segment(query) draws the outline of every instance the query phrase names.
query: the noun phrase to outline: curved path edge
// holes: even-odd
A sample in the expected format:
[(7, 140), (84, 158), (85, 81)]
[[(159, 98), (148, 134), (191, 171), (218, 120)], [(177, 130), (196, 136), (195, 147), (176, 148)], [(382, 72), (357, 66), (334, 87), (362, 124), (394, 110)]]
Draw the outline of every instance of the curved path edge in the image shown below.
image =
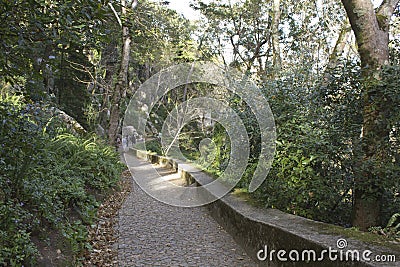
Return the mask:
[[(367, 243), (351, 238), (336, 233), (339, 227), (293, 215), (274, 209), (265, 209), (252, 206), (232, 194), (228, 194), (206, 206), (215, 220), (243, 247), (249, 256), (261, 266), (297, 266), (311, 266), (315, 264), (319, 266), (400, 266), (400, 248), (396, 249)], [(210, 176), (198, 171), (192, 172), (193, 167), (175, 160), (143, 151), (136, 150), (131, 148), (130, 152), (142, 159), (172, 168), (177, 171), (187, 184), (193, 184), (201, 186), (213, 180)], [(366, 256), (372, 259), (375, 255), (395, 256), (396, 262), (386, 262), (366, 261), (361, 256), (366, 250), (373, 253)], [(300, 253), (300, 260), (296, 260), (289, 263), (278, 260), (277, 253), (280, 249), (287, 252), (283, 259), (287, 258), (291, 250)], [(302, 261), (301, 256), (303, 251), (307, 260), (309, 251), (316, 251), (316, 262)], [(338, 240), (347, 240), (346, 248), (338, 248)], [(268, 254), (266, 259), (260, 260), (257, 256), (264, 258), (266, 249)], [(359, 253), (359, 259), (350, 257)], [(333, 252), (331, 258), (328, 254), (329, 250)], [(269, 255), (272, 250), (276, 254)], [(327, 253), (321, 254), (325, 249)], [(295, 259), (297, 254), (292, 254)], [(202, 197), (208, 197), (201, 193)]]
[[(170, 187), (168, 183), (172, 182), (184, 184), (175, 170), (158, 165), (153, 165), (146, 161), (138, 158), (132, 153), (125, 153), (124, 158), (130, 163), (129, 167), (134, 179), (131, 192), (125, 200), (119, 212), (117, 229), (118, 235), (117, 249), (118, 253), (118, 266), (144, 266), (177, 267), (210, 266), (227, 267), (235, 266), (252, 267), (257, 265), (235, 241), (230, 234), (213, 219), (207, 209), (203, 206), (189, 208), (173, 206), (160, 202), (146, 194), (143, 190), (135, 181), (140, 175), (140, 179), (147, 179), (164, 194), (168, 192)], [(153, 177), (147, 170), (154, 167), (162, 177)]]

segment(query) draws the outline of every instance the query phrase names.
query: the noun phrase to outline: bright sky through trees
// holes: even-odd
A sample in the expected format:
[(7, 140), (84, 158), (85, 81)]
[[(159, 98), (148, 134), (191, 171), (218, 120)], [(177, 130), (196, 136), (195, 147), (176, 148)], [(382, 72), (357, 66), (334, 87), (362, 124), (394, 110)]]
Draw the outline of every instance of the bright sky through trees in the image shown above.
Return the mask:
[[(182, 14), (187, 18), (191, 20), (195, 20), (199, 17), (199, 13), (198, 11), (194, 11), (189, 5), (192, 1), (193, 0), (170, 0), (167, 2), (170, 2), (169, 7), (172, 9), (176, 10), (177, 12)], [(372, 2), (374, 3), (375, 7), (379, 6), (381, 4), (382, 0), (373, 0)], [(236, 2), (237, 1), (233, 0), (232, 2)], [(207, 1), (203, 1), (205, 2), (209, 2), (209, 0)]]
[[(200, 12), (194, 10), (189, 6), (192, 1), (193, 0), (169, 0), (170, 4), (168, 6), (172, 9), (176, 10), (179, 13), (183, 14), (185, 17), (186, 18), (191, 20), (195, 20), (199, 18)], [(209, 1), (204, 1), (207, 2)]]

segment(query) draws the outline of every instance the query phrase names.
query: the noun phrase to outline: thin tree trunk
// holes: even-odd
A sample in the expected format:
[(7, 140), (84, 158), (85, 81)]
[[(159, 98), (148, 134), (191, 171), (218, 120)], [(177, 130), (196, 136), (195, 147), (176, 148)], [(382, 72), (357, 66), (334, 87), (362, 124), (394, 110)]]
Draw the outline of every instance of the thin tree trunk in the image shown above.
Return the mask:
[(324, 73), (323, 79), (322, 86), (327, 86), (329, 82), (331, 79), (331, 74), (330, 72), (336, 68), (339, 62), (340, 55), (341, 56), (344, 52), (345, 48), (351, 32), (351, 28), (347, 21), (342, 27), (337, 40), (334, 48), (329, 58), (329, 60)]
[(353, 211), (353, 225), (358, 227), (362, 230), (367, 230), (369, 227), (379, 225), (383, 188), (380, 180), (383, 176), (379, 172), (379, 165), (383, 165), (386, 160), (386, 152), (389, 135), (387, 115), (390, 111), (390, 106), (386, 105), (384, 100), (383, 93), (373, 87), (374, 82), (380, 79), (381, 71), (384, 66), (389, 64), (389, 52), (388, 48), (389, 38), (389, 23), (394, 10), (400, 0), (384, 0), (380, 7), (375, 11), (371, 0), (341, 0), (344, 6), (353, 30), (355, 34), (361, 61), (363, 78), (367, 81), (364, 91), (363, 126), (362, 140), (363, 157), (360, 163), (361, 169), (358, 173), (355, 179), (355, 185)]
[[(120, 104), (123, 93), (126, 89), (128, 84), (128, 72), (130, 57), (130, 49), (132, 40), (129, 28), (124, 21), (122, 24), (122, 38), (123, 44), (122, 51), (122, 55), (119, 73), (112, 95), (111, 100), (111, 105), (109, 122), (108, 135), (109, 142), (111, 145), (115, 145), (116, 139), (120, 127)], [(125, 0), (121, 0), (121, 12), (123, 20), (126, 19), (127, 9)]]
[(281, 64), (282, 66), (281, 59), (280, 51), (279, 36), (279, 26), (281, 13), (280, 8), (280, 0), (273, 0), (273, 21), (271, 27), (272, 34), (273, 54), (273, 62), (275, 70), (275, 72), (279, 72), (281, 69)]

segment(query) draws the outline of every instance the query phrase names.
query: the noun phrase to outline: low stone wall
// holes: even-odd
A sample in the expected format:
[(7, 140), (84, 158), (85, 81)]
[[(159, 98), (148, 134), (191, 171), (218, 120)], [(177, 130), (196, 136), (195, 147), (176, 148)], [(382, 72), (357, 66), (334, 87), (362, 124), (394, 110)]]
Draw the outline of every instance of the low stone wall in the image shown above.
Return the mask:
[(137, 157), (141, 159), (147, 160), (153, 164), (158, 164), (163, 167), (174, 169), (176, 171), (178, 171), (178, 165), (176, 161), (172, 159), (165, 157), (161, 156), (151, 153), (145, 151), (137, 150), (131, 148), (130, 151), (131, 152)]
[[(258, 208), (248, 204), (243, 200), (231, 194), (207, 205), (211, 214), (218, 223), (223, 226), (257, 263), (261, 266), (400, 266), (400, 249), (384, 247), (365, 243), (355, 239), (349, 238), (336, 234), (331, 230), (334, 226), (285, 213), (275, 209), (266, 209)], [(175, 160), (141, 151), (131, 150), (136, 156), (150, 162), (174, 169), (180, 173), (181, 177), (185, 180), (187, 185), (195, 183), (199, 186), (210, 182), (212, 178), (202, 172), (191, 173), (185, 165)], [(368, 258), (374, 259), (377, 254), (396, 258), (396, 262), (368, 262), (362, 259), (363, 253)], [(340, 251), (337, 245), (337, 241), (346, 239), (348, 245)], [(346, 255), (359, 255), (360, 261), (346, 261)], [(289, 261), (291, 256), (300, 260)]]

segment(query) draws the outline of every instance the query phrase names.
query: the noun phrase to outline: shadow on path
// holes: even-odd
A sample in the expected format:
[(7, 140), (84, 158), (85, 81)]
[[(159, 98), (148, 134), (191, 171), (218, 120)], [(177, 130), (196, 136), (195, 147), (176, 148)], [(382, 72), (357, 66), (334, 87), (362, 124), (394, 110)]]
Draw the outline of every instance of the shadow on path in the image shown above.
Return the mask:
[[(171, 206), (160, 202), (149, 196), (134, 182), (132, 190), (123, 205), (119, 213), (117, 230), (119, 234), (118, 249), (118, 260), (119, 266), (229, 266), (233, 267), (240, 266), (257, 266), (246, 254), (243, 250), (233, 239), (209, 214), (205, 207), (187, 208)], [(167, 187), (169, 182), (180, 183), (175, 174), (167, 169), (157, 168), (165, 179), (159, 179), (158, 186), (162, 186), (163, 182)], [(134, 166), (145, 168), (148, 163), (133, 157), (136, 162)], [(132, 171), (134, 175), (145, 175), (145, 172), (141, 172), (133, 167)]]

